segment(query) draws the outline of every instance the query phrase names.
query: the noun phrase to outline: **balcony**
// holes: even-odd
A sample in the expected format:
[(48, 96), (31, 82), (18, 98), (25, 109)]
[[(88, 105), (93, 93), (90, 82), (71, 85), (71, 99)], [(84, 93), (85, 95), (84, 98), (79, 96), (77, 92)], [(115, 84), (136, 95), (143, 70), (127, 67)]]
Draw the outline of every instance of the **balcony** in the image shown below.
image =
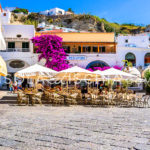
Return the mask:
[(30, 49), (28, 48), (8, 48), (5, 50), (0, 50), (0, 52), (30, 52)]

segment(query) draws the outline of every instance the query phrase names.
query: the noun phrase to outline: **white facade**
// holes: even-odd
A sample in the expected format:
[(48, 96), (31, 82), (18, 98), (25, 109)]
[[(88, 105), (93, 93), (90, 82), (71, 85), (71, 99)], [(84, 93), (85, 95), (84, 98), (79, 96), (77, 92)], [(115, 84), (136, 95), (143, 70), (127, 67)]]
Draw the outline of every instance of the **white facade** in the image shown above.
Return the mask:
[(10, 24), (11, 16), (11, 12), (9, 11), (3, 11), (0, 13), (1, 17), (1, 21), (2, 25), (6, 25)]
[(107, 65), (113, 67), (111, 66), (119, 65), (119, 63), (117, 61), (117, 55), (115, 54), (70, 54), (68, 57), (68, 59), (71, 65), (74, 66), (76, 65), (84, 68), (88, 68), (88, 66), (92, 63), (101, 62), (106, 64)]
[(41, 10), (40, 14), (45, 15), (51, 16), (54, 15), (65, 15), (65, 10), (58, 8), (53, 8), (53, 9), (42, 11)]
[(21, 35), (21, 38), (25, 38), (32, 39), (30, 38), (34, 37), (35, 33), (35, 30), (33, 25), (3, 25), (3, 34), (4, 38), (17, 38), (17, 35)]
[(1, 5), (0, 6), (0, 50), (5, 50), (6, 48), (6, 44), (4, 38), (2, 34), (3, 29), (2, 26), (4, 22), (2, 18), (3, 18), (3, 14), (2, 13), (3, 11)]
[[(15, 73), (15, 72), (34, 64), (37, 63), (38, 59), (37, 54), (34, 54), (33, 51), (33, 45), (30, 39), (33, 37), (34, 37), (35, 33), (34, 26), (30, 25), (3, 25), (3, 30), (4, 28), (3, 34), (6, 44), (7, 47), (5, 51), (1, 51), (0, 54), (3, 57), (7, 64), (8, 72), (11, 73)], [(23, 61), (24, 63), (24, 67), (22, 68), (13, 68), (9, 65), (11, 61), (17, 61), (15, 60)], [(26, 45), (29, 47), (23, 48), (23, 42), (26, 47)], [(15, 46), (10, 48), (9, 46)]]
[(123, 65), (122, 59), (123, 60), (125, 60), (127, 55), (128, 53), (129, 55), (129, 53), (134, 55), (135, 57), (135, 65), (138, 69), (138, 67), (142, 67), (143, 69), (147, 67), (150, 64), (146, 63), (145, 57), (147, 53), (148, 55), (150, 52), (150, 34), (148, 33), (142, 33), (144, 34), (140, 34), (133, 36), (135, 35), (121, 36), (123, 35), (119, 36), (118, 35), (117, 42), (118, 43), (117, 50), (117, 60), (119, 63), (119, 64)]
[(125, 36), (121, 35), (117, 38), (118, 46), (125, 47), (130, 47), (145, 48), (150, 48), (150, 34), (146, 33), (142, 34), (134, 35), (129, 35)]

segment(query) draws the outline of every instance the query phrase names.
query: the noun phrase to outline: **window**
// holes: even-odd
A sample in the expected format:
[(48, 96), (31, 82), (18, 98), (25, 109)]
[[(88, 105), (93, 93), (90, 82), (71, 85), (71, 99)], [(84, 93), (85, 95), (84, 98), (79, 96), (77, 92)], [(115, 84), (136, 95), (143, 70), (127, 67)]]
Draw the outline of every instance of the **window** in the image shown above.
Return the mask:
[(23, 42), (22, 44), (22, 48), (24, 48), (28, 49), (29, 47), (29, 42)]
[(20, 38), (23, 36), (20, 34), (18, 34), (17, 37)]
[(100, 51), (100, 53), (105, 53), (106, 52), (105, 48), (106, 49), (104, 46), (103, 47), (99, 47)]
[(90, 53), (91, 51), (91, 46), (83, 46), (83, 52), (84, 52), (87, 53), (85, 52)]
[(132, 63), (133, 66), (136, 66), (136, 58), (134, 54), (132, 53), (127, 53), (125, 57), (125, 60), (127, 60)]
[(125, 43), (128, 43), (128, 39), (127, 40), (126, 38)]
[(78, 47), (78, 52), (81, 53), (81, 46)]
[(144, 64), (145, 66), (149, 66), (150, 64), (150, 53), (147, 53), (145, 56), (145, 60)]
[(15, 68), (22, 68), (26, 65), (25, 64), (23, 61), (17, 60), (13, 60), (15, 61), (11, 61), (9, 64), (10, 67)]
[(63, 46), (63, 50), (64, 49), (66, 53), (70, 53), (71, 51), (70, 50), (70, 46)]
[(96, 53), (98, 52), (98, 47), (96, 46), (93, 47), (93, 52), (97, 52)]
[(105, 53), (105, 47), (102, 47), (102, 53)]
[(8, 14), (4, 13), (3, 16), (6, 16)]
[(62, 11), (58, 11), (59, 14), (62, 14)]
[(29, 52), (29, 42), (22, 42), (22, 52)]
[(15, 48), (15, 42), (8, 42), (8, 48)]

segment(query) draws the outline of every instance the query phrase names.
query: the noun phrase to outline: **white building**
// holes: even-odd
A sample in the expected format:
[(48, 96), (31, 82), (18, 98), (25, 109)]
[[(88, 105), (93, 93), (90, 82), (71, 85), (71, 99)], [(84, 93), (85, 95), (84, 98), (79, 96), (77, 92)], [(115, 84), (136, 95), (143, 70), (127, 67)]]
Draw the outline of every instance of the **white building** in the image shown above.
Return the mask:
[(12, 13), (8, 10), (3, 10), (1, 6), (1, 3), (0, 6), (0, 12), (1, 24), (5, 25), (10, 24), (11, 14)]
[(122, 64), (121, 60), (128, 60), (133, 63), (134, 67), (135, 65), (138, 69), (138, 67), (142, 67), (143, 69), (148, 66), (150, 65), (150, 34), (148, 33), (144, 33), (142, 34), (134, 35), (130, 35), (124, 36), (122, 35), (118, 36), (117, 41), (118, 44), (117, 49), (117, 55), (118, 61)]
[(39, 24), (38, 25), (39, 28), (45, 28), (40, 31), (43, 32), (51, 32), (53, 30), (62, 30), (62, 32), (83, 32), (85, 31), (81, 31), (71, 28), (60, 27), (56, 25), (46, 25), (45, 22), (43, 22)]
[[(34, 37), (35, 33), (34, 26), (30, 25), (3, 25), (3, 34), (6, 44), (6, 50), (4, 50), (0, 51), (0, 56), (2, 56), (4, 60), (5, 60), (7, 65), (8, 73), (11, 74), (15, 73), (15, 72), (34, 64), (38, 61), (36, 55), (37, 54), (33, 54), (33, 45), (30, 39), (33, 37)], [(36, 56), (36, 59), (33, 58), (35, 58)]]
[(54, 8), (52, 9), (39, 12), (40, 14), (49, 16), (56, 15), (56, 16), (59, 15), (65, 15), (65, 10), (58, 8)]
[(16, 7), (5, 7), (5, 11), (10, 11), (11, 12), (15, 10), (16, 9), (18, 8)]

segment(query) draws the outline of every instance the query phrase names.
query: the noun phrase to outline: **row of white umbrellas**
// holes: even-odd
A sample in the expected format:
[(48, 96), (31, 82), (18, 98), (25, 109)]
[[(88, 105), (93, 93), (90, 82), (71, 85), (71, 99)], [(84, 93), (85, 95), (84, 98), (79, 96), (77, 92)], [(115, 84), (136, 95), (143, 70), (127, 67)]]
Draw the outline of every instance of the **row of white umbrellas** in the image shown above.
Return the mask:
[(39, 79), (49, 79), (53, 77), (60, 80), (72, 80), (72, 81), (84, 79), (92, 79), (90, 80), (99, 79), (106, 79), (123, 80), (128, 80), (130, 79), (135, 80), (137, 77), (131, 74), (112, 68), (109, 69), (104, 71), (100, 71), (98, 70), (94, 72), (92, 72), (88, 70), (81, 68), (77, 66), (71, 67), (73, 68), (66, 69), (62, 71), (58, 72), (48, 68), (42, 66), (37, 64), (34, 65), (20, 71), (15, 74), (16, 77), (23, 78)]

